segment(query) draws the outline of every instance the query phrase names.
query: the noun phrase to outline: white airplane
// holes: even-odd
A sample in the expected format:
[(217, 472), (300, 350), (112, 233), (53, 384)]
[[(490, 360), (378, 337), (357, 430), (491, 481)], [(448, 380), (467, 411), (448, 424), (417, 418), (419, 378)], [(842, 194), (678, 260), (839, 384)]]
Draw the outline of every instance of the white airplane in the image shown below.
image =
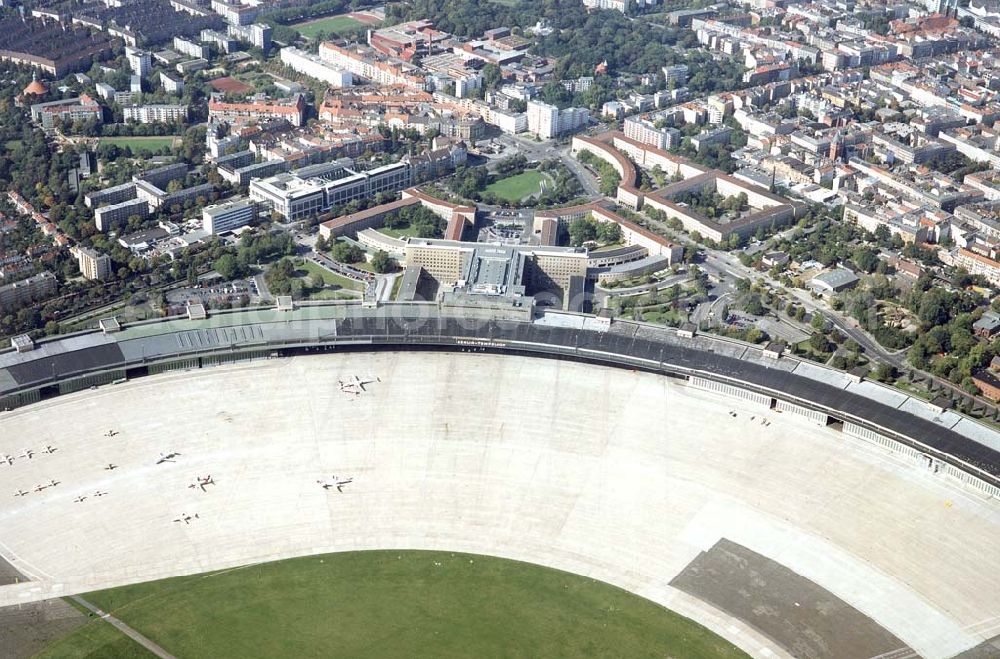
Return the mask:
[(25, 449), (25, 451), (19, 456), (17, 457), (23, 458), (32, 459), (34, 454), (34, 451), (30, 449)]
[(346, 380), (338, 380), (339, 387), (342, 392), (357, 395), (367, 392), (366, 386), (380, 381), (380, 378), (362, 380), (358, 375), (354, 375)]
[(197, 519), (199, 518), (198, 514), (193, 515), (187, 515), (186, 513), (182, 513), (180, 517), (172, 521), (175, 522), (183, 522), (188, 525), (192, 519)]
[(48, 454), (52, 454), (58, 450), (58, 449), (53, 447), (49, 445), (46, 445), (45, 450), (44, 448), (42, 452)]
[(104, 436), (109, 438), (117, 435), (121, 433), (112, 429), (107, 432)]
[(5, 462), (9, 465), (7, 466), (12, 466), (14, 462), (14, 457), (6, 454), (3, 454), (0, 458), (0, 462)]
[(100, 497), (104, 496), (108, 494), (108, 492), (104, 491), (94, 491), (96, 492), (92, 495), (95, 497)]
[(39, 484), (34, 488), (34, 492), (40, 492), (50, 486), (46, 485), (43, 485)]
[(174, 458), (180, 456), (181, 454), (177, 452), (170, 452), (172, 453), (165, 454), (161, 453), (159, 458), (155, 464), (161, 464), (167, 462), (175, 462)]
[(26, 492), (19, 489), (14, 495), (16, 497), (20, 497), (27, 496), (30, 492)]
[(74, 499), (74, 503), (78, 503), (82, 502), (87, 499), (87, 497), (81, 495)]
[(111, 471), (117, 468), (118, 466), (114, 464), (110, 463), (105, 467), (104, 466), (104, 470)]
[(203, 478), (201, 477), (196, 477), (196, 482), (189, 485), (189, 489), (194, 489), (200, 487), (204, 493), (207, 485), (214, 485), (215, 481), (211, 475), (209, 475)]
[(332, 488), (336, 488), (338, 492), (343, 493), (343, 487), (352, 482), (353, 478), (339, 479), (335, 474), (329, 479), (325, 479), (317, 480), (317, 482), (324, 490), (328, 490)]
[(49, 485), (45, 486), (48, 487), (55, 487), (60, 484), (60, 482), (53, 479), (51, 479)]

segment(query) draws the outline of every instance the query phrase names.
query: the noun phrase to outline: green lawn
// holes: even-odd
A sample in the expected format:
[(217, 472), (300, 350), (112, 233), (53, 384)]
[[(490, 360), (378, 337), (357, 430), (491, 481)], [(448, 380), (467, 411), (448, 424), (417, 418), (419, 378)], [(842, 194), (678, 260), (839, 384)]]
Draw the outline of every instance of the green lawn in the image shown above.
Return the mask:
[[(592, 656), (647, 657), (745, 657), (741, 651), (696, 624), (653, 603), (599, 581), (525, 563), (489, 557), (440, 552), (390, 550), (333, 554), (295, 559), (96, 592), (84, 597), (116, 616), (176, 656), (225, 658), (288, 657), (515, 657), (569, 657)], [(112, 657), (119, 655), (100, 653), (93, 656)]]
[(321, 274), (325, 283), (329, 285), (351, 290), (361, 290), (361, 284), (354, 280), (350, 279), (329, 271), (310, 261), (303, 261), (296, 264), (296, 271), (303, 271), (310, 277), (317, 273)]
[(382, 227), (376, 230), (393, 238), (415, 237), (419, 234), (417, 228), (410, 224), (406, 224), (396, 228)]
[(368, 27), (365, 23), (345, 15), (335, 16), (307, 21), (289, 26), (297, 31), (304, 37), (311, 38), (315, 38), (318, 33), (322, 32), (342, 34), (347, 32), (351, 32)]
[(128, 146), (134, 153), (143, 152), (153, 152), (158, 151), (166, 147), (173, 147), (176, 136), (154, 136), (152, 137), (101, 137), (99, 143), (102, 144), (115, 144), (122, 148)]
[(523, 173), (494, 182), (486, 188), (486, 192), (491, 192), (496, 195), (511, 202), (517, 202), (527, 196), (540, 192), (540, 183), (547, 178), (544, 174), (534, 170), (528, 170)]
[(54, 643), (32, 659), (148, 659), (156, 656), (125, 635), (121, 633), (109, 623), (98, 618), (93, 618), (83, 626), (78, 628), (67, 636)]

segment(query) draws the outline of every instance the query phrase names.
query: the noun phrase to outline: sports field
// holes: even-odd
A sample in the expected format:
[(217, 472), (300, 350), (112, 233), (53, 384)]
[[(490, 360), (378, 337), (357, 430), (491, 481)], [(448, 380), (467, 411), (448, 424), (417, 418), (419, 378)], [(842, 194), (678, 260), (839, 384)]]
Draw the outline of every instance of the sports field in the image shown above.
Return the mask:
[[(88, 594), (83, 597), (129, 625), (177, 657), (444, 657), (513, 656), (744, 657), (743, 652), (696, 624), (653, 603), (606, 584), (564, 572), (520, 562), (468, 554), (419, 551), (376, 551), (332, 554), (293, 559), (210, 574), (176, 578)], [(42, 657), (127, 656), (128, 644), (109, 645), (108, 636), (93, 629), (104, 621), (95, 620), (48, 648)]]
[(516, 202), (530, 195), (540, 193), (540, 185), (542, 181), (549, 181), (546, 175), (534, 170), (528, 170), (522, 173), (497, 181), (487, 187), (486, 191), (512, 202)]
[(311, 38), (315, 38), (319, 32), (343, 34), (368, 27), (365, 23), (346, 15), (341, 15), (324, 18), (314, 19), (289, 26), (296, 30), (304, 37)]
[(154, 152), (174, 146), (181, 138), (177, 136), (152, 136), (150, 137), (104, 137), (100, 138), (100, 144), (114, 144), (122, 148), (129, 147), (134, 153), (145, 152)]

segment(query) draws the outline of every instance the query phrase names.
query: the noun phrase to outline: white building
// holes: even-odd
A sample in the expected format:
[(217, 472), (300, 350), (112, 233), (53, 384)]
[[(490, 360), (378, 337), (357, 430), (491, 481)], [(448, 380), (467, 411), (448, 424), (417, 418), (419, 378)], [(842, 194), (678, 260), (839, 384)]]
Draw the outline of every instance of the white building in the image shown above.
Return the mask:
[(683, 64), (667, 66), (661, 67), (666, 83), (669, 85), (672, 81), (679, 87), (684, 85), (688, 79), (689, 69), (687, 65)]
[(161, 71), (159, 75), (161, 83), (165, 91), (168, 93), (179, 95), (183, 94), (184, 88), (185, 86), (183, 80), (176, 78), (165, 72)]
[(589, 117), (589, 110), (582, 108), (568, 108), (564, 110), (560, 110), (555, 106), (532, 100), (527, 103), (527, 130), (543, 139), (550, 139), (559, 135), (576, 130), (587, 124)]
[(381, 193), (403, 190), (411, 185), (412, 171), (410, 163), (398, 162), (363, 172), (344, 171), (348, 175), (337, 178), (304, 178), (293, 173), (284, 173), (265, 179), (255, 179), (251, 181), (249, 190), (251, 199), (265, 205), (289, 221), (305, 219), (356, 199), (371, 197)]
[(484, 118), (485, 122), (496, 126), (503, 132), (507, 134), (515, 134), (525, 132), (528, 128), (528, 123), (526, 114), (505, 111), (497, 109), (491, 109)]
[(91, 248), (76, 246), (70, 251), (77, 259), (79, 268), (82, 275), (89, 280), (103, 280), (110, 276), (112, 268), (111, 260), (109, 256), (97, 252)]
[(240, 198), (225, 203), (209, 206), (203, 209), (203, 229), (208, 233), (217, 234), (237, 229), (252, 223), (257, 217), (257, 204), (249, 199), (245, 198)]
[(677, 129), (666, 127), (661, 129), (657, 128), (653, 122), (639, 117), (627, 117), (624, 122), (624, 130), (626, 137), (660, 149), (665, 150), (675, 147), (680, 143), (681, 135)]
[(583, 6), (589, 9), (599, 9), (614, 10), (622, 12), (623, 14), (627, 13), (628, 5), (628, 0), (583, 0)]
[(123, 117), (127, 122), (129, 120), (144, 124), (148, 123), (182, 121), (186, 121), (188, 117), (188, 106), (181, 105), (153, 104), (152, 105), (127, 106), (123, 108)]
[(333, 87), (347, 87), (353, 85), (353, 76), (351, 72), (337, 67), (310, 53), (293, 47), (287, 47), (280, 50), (280, 58), (283, 64), (297, 72), (327, 83)]
[(126, 58), (133, 73), (141, 77), (147, 77), (151, 68), (151, 57), (149, 53), (127, 45), (125, 52)]
[(173, 50), (179, 53), (195, 58), (208, 58), (210, 54), (208, 46), (182, 37), (174, 37), (173, 42)]
[(236, 25), (230, 24), (227, 29), (228, 35), (242, 42), (248, 43), (265, 51), (269, 50), (271, 46), (271, 42), (272, 26), (261, 23), (255, 23), (250, 25)]
[(104, 82), (100, 82), (95, 85), (97, 95), (106, 100), (113, 100), (115, 92), (115, 89), (110, 85)]

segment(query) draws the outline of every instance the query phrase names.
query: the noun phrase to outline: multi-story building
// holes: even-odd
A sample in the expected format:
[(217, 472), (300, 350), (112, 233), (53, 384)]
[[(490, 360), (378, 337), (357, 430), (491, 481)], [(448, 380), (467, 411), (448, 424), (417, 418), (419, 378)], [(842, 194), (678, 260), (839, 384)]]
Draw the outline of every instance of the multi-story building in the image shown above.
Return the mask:
[(210, 55), (208, 46), (182, 37), (174, 37), (173, 42), (173, 50), (181, 54), (187, 55), (194, 58), (203, 58), (207, 59)]
[(124, 223), (134, 215), (145, 218), (151, 214), (148, 201), (144, 199), (133, 198), (125, 201), (105, 206), (95, 209), (95, 227), (102, 232), (106, 232)]
[(545, 292), (563, 297), (563, 308), (569, 308), (571, 292), (580, 289), (587, 276), (588, 256), (586, 250), (549, 246), (486, 246), (481, 244), (448, 240), (412, 239), (406, 241), (404, 252), (407, 267), (420, 267), (426, 275), (444, 287), (461, 287), (465, 293), (497, 297), (513, 294), (521, 295)]
[(568, 108), (560, 111), (556, 106), (532, 100), (527, 103), (527, 130), (543, 139), (549, 139), (576, 130), (585, 125), (589, 119), (589, 110), (582, 108)]
[(228, 35), (240, 41), (262, 49), (265, 53), (270, 50), (272, 42), (272, 26), (261, 23), (255, 23), (248, 25), (238, 25), (230, 24), (227, 29)]
[(267, 179), (250, 181), (250, 197), (290, 221), (308, 218), (327, 211), (332, 207), (345, 204), (356, 199), (372, 197), (384, 192), (397, 191), (409, 187), (412, 179), (412, 169), (408, 162), (399, 162), (363, 172), (354, 172), (344, 168), (321, 175), (305, 175), (294, 172), (280, 174)]
[(203, 229), (212, 234), (217, 234), (235, 230), (253, 223), (257, 216), (257, 203), (244, 197), (224, 203), (206, 207), (202, 212)]
[(102, 82), (100, 82), (95, 85), (96, 92), (99, 97), (109, 101), (114, 99), (114, 96), (116, 92), (114, 88), (109, 84)]
[(687, 81), (689, 73), (689, 67), (683, 63), (678, 65), (673, 65), (663, 66), (661, 69), (668, 87), (672, 82), (678, 87), (683, 86)]
[(148, 123), (186, 121), (188, 117), (188, 107), (184, 105), (153, 104), (151, 105), (127, 106), (123, 108), (123, 118), (127, 121), (132, 121), (144, 124)]
[(164, 89), (168, 93), (178, 95), (182, 95), (185, 87), (184, 81), (169, 74), (161, 71), (159, 75), (160, 81)]
[(65, 123), (80, 120), (94, 119), (100, 122), (103, 114), (101, 106), (92, 98), (85, 94), (78, 97), (32, 105), (31, 110), (32, 119), (38, 123), (45, 131), (50, 131), (54, 128), (56, 118)]
[(227, 103), (212, 99), (209, 103), (209, 120), (217, 122), (226, 122), (232, 124), (244, 124), (251, 120), (270, 119), (281, 119), (286, 120), (294, 126), (303, 126), (306, 104), (304, 97), (300, 94), (296, 94), (292, 99), (285, 101), (274, 100), (268, 101), (257, 101), (245, 103)]
[(359, 46), (348, 48), (325, 42), (319, 46), (319, 58), (339, 68), (349, 71), (355, 76), (379, 85), (400, 85), (414, 89), (424, 90), (427, 85), (426, 79), (419, 69), (413, 66), (386, 58), (369, 47)]
[(590, 9), (615, 10), (627, 15), (628, 7), (628, 0), (583, 0), (583, 6)]
[(243, 26), (248, 25), (261, 15), (264, 4), (256, 2), (243, 4), (238, 2), (229, 3), (224, 0), (212, 0), (211, 5), (212, 10), (221, 16), (228, 23), (232, 25)]
[(84, 198), (85, 205), (89, 208), (96, 208), (102, 205), (113, 204), (135, 198), (135, 188), (134, 183), (127, 183), (87, 193)]
[(103, 280), (111, 275), (111, 260), (108, 255), (99, 253), (91, 248), (77, 246), (73, 248), (72, 253), (76, 256), (81, 274), (88, 280)]
[[(209, 29), (201, 30), (200, 37), (200, 41), (213, 44), (222, 52), (227, 54), (233, 52), (238, 47), (238, 42), (227, 34), (214, 30)], [(196, 58), (199, 59), (206, 59), (204, 58)]]
[(151, 67), (151, 58), (150, 53), (127, 45), (125, 50), (125, 54), (131, 70), (134, 74), (144, 78), (149, 74)]
[(669, 127), (657, 128), (653, 122), (641, 117), (627, 117), (624, 121), (624, 134), (629, 138), (660, 149), (667, 150), (680, 144), (681, 134), (677, 129)]
[(0, 310), (12, 310), (31, 302), (45, 298), (55, 292), (57, 281), (55, 275), (50, 272), (42, 272), (42, 273), (8, 285), (0, 286)]
[(349, 71), (336, 67), (317, 56), (290, 46), (280, 50), (280, 58), (282, 63), (297, 72), (327, 83), (334, 87), (347, 87), (353, 85), (353, 74)]
[(1000, 285), (1000, 262), (995, 257), (995, 253), (989, 256), (975, 252), (965, 248), (958, 248), (953, 255), (954, 265), (965, 269), (969, 274), (982, 276), (994, 286)]

